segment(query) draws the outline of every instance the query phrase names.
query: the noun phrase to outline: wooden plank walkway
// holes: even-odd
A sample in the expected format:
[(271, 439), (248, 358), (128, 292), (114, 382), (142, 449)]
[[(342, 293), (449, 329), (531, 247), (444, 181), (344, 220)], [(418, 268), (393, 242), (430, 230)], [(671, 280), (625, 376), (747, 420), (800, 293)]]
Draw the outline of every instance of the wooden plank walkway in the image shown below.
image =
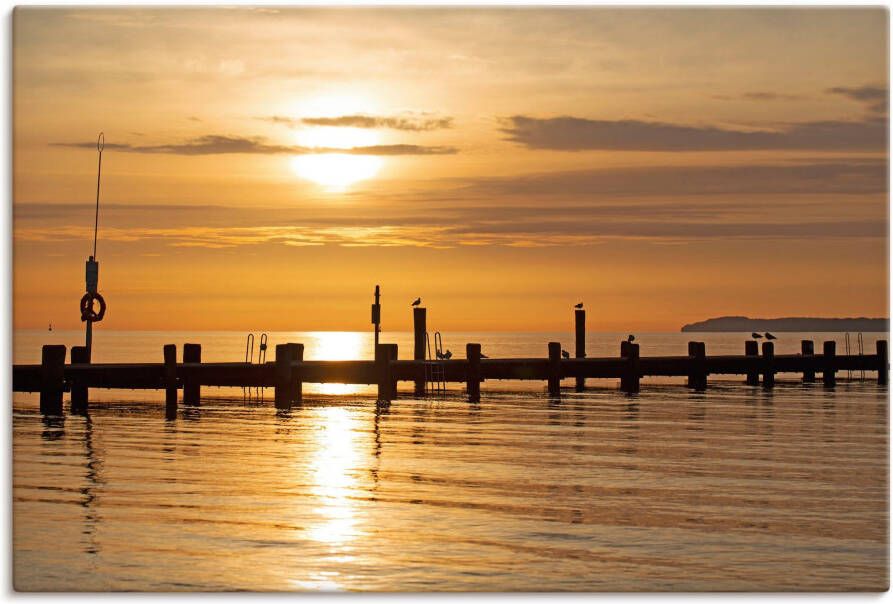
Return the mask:
[(822, 355), (813, 355), (813, 341), (803, 340), (801, 354), (774, 355), (773, 342), (763, 342), (761, 354), (756, 354), (756, 342), (746, 342), (744, 355), (707, 356), (704, 342), (690, 342), (688, 355), (639, 358), (639, 344), (621, 342), (621, 356), (597, 358), (561, 358), (561, 345), (550, 341), (547, 358), (515, 358), (493, 359), (480, 357), (481, 344), (467, 344), (466, 358), (441, 361), (397, 360), (397, 345), (380, 343), (375, 360), (325, 361), (304, 361), (302, 344), (283, 344), (276, 347), (276, 361), (260, 364), (242, 363), (201, 363), (201, 346), (194, 344), (185, 344), (184, 355), (190, 362), (176, 362), (176, 346), (166, 345), (162, 363), (85, 364), (82, 347), (72, 348), (72, 363), (65, 364), (65, 346), (43, 346), (41, 364), (13, 365), (13, 392), (39, 392), (42, 413), (61, 414), (63, 392), (72, 392), (72, 408), (81, 412), (87, 409), (89, 388), (124, 389), (166, 389), (168, 411), (176, 410), (178, 390), (183, 390), (185, 404), (199, 404), (201, 386), (272, 387), (277, 408), (286, 408), (301, 400), (301, 384), (309, 383), (377, 384), (379, 400), (390, 400), (396, 397), (398, 382), (425, 383), (426, 365), (436, 363), (442, 367), (445, 382), (466, 383), (469, 400), (480, 400), (480, 382), (487, 380), (531, 380), (546, 381), (551, 396), (560, 396), (560, 381), (573, 377), (578, 389), (584, 388), (586, 378), (619, 378), (622, 391), (638, 392), (641, 377), (686, 377), (689, 388), (706, 389), (708, 375), (745, 375), (747, 384), (773, 387), (776, 373), (799, 373), (805, 382), (814, 381), (817, 373), (826, 386), (834, 386), (837, 372), (847, 370), (877, 372), (877, 383), (886, 384), (888, 373), (887, 340), (878, 340), (874, 354), (837, 356), (835, 342), (824, 342)]

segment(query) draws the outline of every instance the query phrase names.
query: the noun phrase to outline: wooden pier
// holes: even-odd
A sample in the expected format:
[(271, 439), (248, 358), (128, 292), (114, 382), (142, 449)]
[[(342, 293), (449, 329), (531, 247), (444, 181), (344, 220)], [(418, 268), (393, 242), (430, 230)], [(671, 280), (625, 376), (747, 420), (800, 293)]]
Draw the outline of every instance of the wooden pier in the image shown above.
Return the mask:
[(377, 385), (379, 401), (396, 399), (398, 382), (425, 383), (426, 364), (437, 363), (442, 367), (445, 382), (464, 383), (470, 402), (480, 401), (480, 384), (487, 380), (535, 380), (545, 382), (550, 396), (559, 397), (563, 379), (573, 379), (577, 389), (583, 389), (586, 378), (617, 378), (622, 392), (638, 393), (641, 378), (653, 376), (685, 377), (688, 388), (706, 390), (710, 375), (743, 375), (747, 384), (773, 388), (777, 373), (801, 374), (803, 383), (814, 382), (818, 373), (825, 387), (834, 387), (837, 371), (876, 371), (878, 384), (888, 384), (888, 341), (877, 341), (875, 354), (837, 355), (834, 341), (823, 342), (822, 355), (813, 354), (813, 341), (803, 340), (800, 354), (775, 355), (773, 342), (764, 342), (758, 354), (756, 342), (746, 341), (743, 355), (708, 356), (704, 342), (689, 342), (688, 354), (678, 356), (640, 357), (638, 343), (620, 342), (620, 356), (597, 358), (561, 358), (561, 343), (549, 341), (544, 358), (481, 358), (481, 344), (468, 343), (465, 359), (434, 361), (424, 359), (398, 360), (396, 344), (378, 344), (375, 360), (332, 361), (304, 360), (302, 343), (277, 344), (275, 361), (257, 364), (243, 362), (223, 363), (201, 363), (201, 347), (197, 344), (184, 344), (182, 362), (177, 362), (176, 345), (165, 345), (159, 362), (117, 364), (87, 363), (81, 346), (72, 348), (71, 363), (65, 364), (66, 346), (44, 345), (41, 364), (13, 365), (13, 391), (18, 392), (40, 392), (40, 412), (50, 415), (62, 414), (64, 392), (70, 392), (72, 413), (87, 411), (89, 389), (165, 389), (167, 415), (176, 414), (178, 393), (182, 389), (184, 405), (200, 405), (202, 386), (227, 387), (273, 387), (275, 407), (283, 410), (301, 402), (303, 383), (332, 383)]

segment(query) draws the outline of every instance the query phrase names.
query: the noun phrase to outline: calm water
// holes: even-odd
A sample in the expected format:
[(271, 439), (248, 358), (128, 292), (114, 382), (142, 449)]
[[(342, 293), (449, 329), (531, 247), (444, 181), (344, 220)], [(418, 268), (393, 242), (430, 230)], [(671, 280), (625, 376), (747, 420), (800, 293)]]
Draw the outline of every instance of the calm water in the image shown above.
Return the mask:
[[(738, 377), (712, 381), (707, 393), (690, 393), (679, 380), (643, 380), (642, 394), (632, 397), (616, 392), (616, 380), (595, 381), (586, 393), (564, 392), (560, 403), (546, 397), (543, 383), (484, 382), (481, 404), (467, 404), (460, 385), (437, 399), (415, 399), (407, 392), (388, 406), (377, 406), (373, 390), (345, 386), (305, 387), (305, 404), (284, 414), (274, 411), (269, 389), (264, 400), (236, 389), (204, 389), (201, 408), (182, 408), (177, 420), (164, 420), (162, 392), (91, 391), (91, 416), (43, 421), (32, 394), (13, 397), (14, 497), (14, 579), (19, 590), (791, 590), (882, 590), (888, 586), (888, 392), (871, 378), (843, 379), (832, 392), (785, 375), (771, 392), (745, 386)], [(111, 333), (98, 330), (95, 355), (97, 362), (160, 360), (163, 343), (201, 342), (205, 361), (244, 359), (244, 333)], [(446, 334), (445, 345), (462, 357), (466, 340), (481, 342), (489, 356), (545, 356), (547, 341), (556, 339), (572, 350), (570, 334)], [(303, 341), (308, 359), (370, 357), (371, 337), (365, 333), (270, 334), (270, 342)], [(643, 354), (683, 354), (687, 339), (706, 340), (708, 353), (741, 353), (743, 334), (639, 334)], [(14, 345), (15, 362), (36, 362), (42, 343), (80, 343), (77, 333), (17, 332)], [(621, 334), (589, 334), (589, 356), (617, 354)], [(776, 352), (797, 352), (802, 334), (779, 334)], [(383, 341), (397, 341), (403, 359), (411, 355), (411, 334), (384, 334)], [(816, 343), (834, 337), (844, 353), (843, 334), (815, 334)], [(874, 351), (874, 335), (866, 335), (865, 352)]]

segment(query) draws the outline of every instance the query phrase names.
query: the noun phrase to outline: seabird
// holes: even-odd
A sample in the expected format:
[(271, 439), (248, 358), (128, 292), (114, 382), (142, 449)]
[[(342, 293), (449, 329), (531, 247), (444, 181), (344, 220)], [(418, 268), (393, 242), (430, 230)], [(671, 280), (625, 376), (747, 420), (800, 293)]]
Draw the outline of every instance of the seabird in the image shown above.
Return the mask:
[(754, 332), (752, 332), (752, 338), (757, 339), (761, 339), (763, 336), (761, 334)]
[(627, 341), (631, 343), (635, 340), (635, 336), (633, 334), (629, 334), (631, 335), (628, 335)]
[(411, 306), (414, 307), (419, 306), (421, 303), (421, 298), (419, 297), (414, 301), (412, 302)]
[(765, 335), (766, 339), (769, 340), (773, 340), (778, 339), (774, 335), (768, 332), (766, 332)]
[(452, 357), (452, 352), (449, 350), (447, 350), (443, 355), (443, 359), (448, 360)]
[(584, 303), (580, 302), (573, 307), (577, 309), (581, 309), (583, 308), (583, 304)]
[(569, 359), (570, 357), (570, 353), (567, 351), (563, 349), (562, 348), (561, 353), (562, 358)]
[(484, 359), (489, 358), (488, 356), (482, 353), (480, 354), (480, 358)]

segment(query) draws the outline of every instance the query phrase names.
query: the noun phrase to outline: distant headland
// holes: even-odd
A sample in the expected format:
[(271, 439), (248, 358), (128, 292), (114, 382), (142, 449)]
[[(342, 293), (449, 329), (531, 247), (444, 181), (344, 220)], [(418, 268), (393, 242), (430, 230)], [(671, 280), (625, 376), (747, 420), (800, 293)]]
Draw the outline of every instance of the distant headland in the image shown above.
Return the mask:
[(793, 332), (889, 332), (889, 318), (827, 318), (793, 317), (766, 319), (741, 316), (724, 316), (684, 325), (681, 329), (682, 332), (741, 332), (764, 331)]

